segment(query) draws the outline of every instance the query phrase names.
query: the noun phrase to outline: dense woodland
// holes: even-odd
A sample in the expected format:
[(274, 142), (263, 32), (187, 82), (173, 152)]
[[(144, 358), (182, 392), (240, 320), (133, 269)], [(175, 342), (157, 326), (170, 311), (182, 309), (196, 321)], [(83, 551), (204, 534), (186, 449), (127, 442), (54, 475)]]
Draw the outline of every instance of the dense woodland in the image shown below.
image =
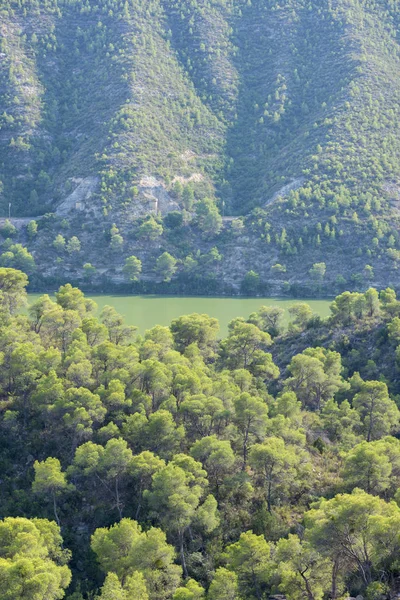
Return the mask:
[(0, 271), (0, 387), (1, 393), (0, 596), (2, 600), (100, 599), (105, 600), (261, 600), (279, 592), (291, 600), (337, 599), (359, 594), (370, 600), (386, 600), (400, 590), (400, 494), (400, 408), (400, 305), (393, 290), (342, 293), (331, 304), (331, 315), (326, 321), (314, 316), (306, 303), (292, 306), (289, 330), (282, 328), (282, 308), (261, 307), (247, 319), (237, 318), (230, 323), (228, 338), (219, 339), (217, 320), (197, 313), (175, 319), (169, 327), (156, 326), (139, 337), (110, 306), (97, 315), (95, 303), (69, 284), (60, 287), (53, 300), (46, 294), (26, 309), (26, 274), (3, 267)]
[[(360, 595), (366, 600), (390, 600), (400, 593), (400, 304), (398, 300), (400, 253), (400, 90), (399, 3), (395, 0), (1, 0), (0, 5), (0, 212), (0, 251), (0, 600), (266, 600), (279, 593), (289, 600), (339, 600)], [(306, 303), (293, 304), (289, 328), (285, 328), (282, 309), (267, 307), (230, 323), (228, 337), (221, 339), (218, 322), (207, 315), (189, 314), (139, 335), (111, 306), (101, 310), (78, 288), (105, 290), (111, 287), (138, 292), (336, 294), (328, 320), (315, 317)], [(46, 295), (27, 307), (28, 276), (32, 287), (48, 289), (66, 282), (52, 298)]]
[[(142, 291), (246, 292), (248, 272), (259, 277), (251, 293), (334, 294), (345, 289), (360, 290), (398, 284), (400, 256), (399, 225), (400, 171), (399, 4), (393, 0), (139, 0), (2, 0), (0, 14), (0, 213), (6, 218), (10, 202), (12, 215), (37, 218), (37, 231), (18, 226), (13, 244), (6, 235), (2, 248), (2, 265), (20, 268), (9, 245), (20, 244), (34, 256), (39, 269), (31, 280), (37, 288), (68, 280), (93, 289), (131, 283), (123, 271), (125, 260), (133, 256), (142, 262)], [(165, 278), (155, 263), (166, 252), (175, 262)], [(312, 266), (322, 262), (326, 265), (321, 290), (316, 289)], [(204, 268), (201, 259), (216, 247), (219, 258)], [(67, 216), (63, 203), (76, 191)], [(237, 216), (233, 221), (222, 221), (225, 215)], [(54, 263), (48, 260), (49, 246), (54, 255)]]

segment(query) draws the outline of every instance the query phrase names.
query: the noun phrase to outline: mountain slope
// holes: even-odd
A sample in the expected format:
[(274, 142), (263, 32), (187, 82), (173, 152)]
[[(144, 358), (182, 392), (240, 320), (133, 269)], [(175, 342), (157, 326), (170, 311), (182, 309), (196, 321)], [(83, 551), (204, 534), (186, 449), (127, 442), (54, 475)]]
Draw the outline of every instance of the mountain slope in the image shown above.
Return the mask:
[[(330, 289), (346, 278), (351, 286), (365, 286), (371, 278), (377, 286), (397, 282), (400, 162), (399, 7), (390, 0), (355, 1), (259, 0), (129, 0), (52, 0), (6, 1), (0, 10), (1, 35), (0, 90), (0, 209), (5, 217), (10, 202), (14, 217), (56, 213), (51, 224), (40, 219), (38, 237), (27, 241), (22, 232), (20, 240), (36, 253), (36, 261), (41, 264), (64, 218), (82, 243), (84, 255), (110, 279), (121, 280), (106, 272), (108, 262), (118, 275), (126, 256), (142, 254), (144, 278), (151, 282), (156, 256), (166, 249), (182, 262), (189, 254), (208, 253), (215, 245), (224, 256), (210, 268), (214, 275), (236, 289), (248, 271), (257, 271), (263, 284), (275, 291), (298, 288), (300, 283), (316, 291), (309, 272), (313, 264), (324, 262), (327, 268), (322, 283)], [(244, 215), (257, 208), (257, 215), (244, 218), (244, 229), (232, 231), (229, 220), (220, 236), (205, 236), (193, 212), (193, 202), (210, 196), (223, 214)], [(145, 249), (135, 233), (140, 219), (155, 211), (164, 214), (172, 210), (183, 211), (183, 225), (178, 236), (168, 234), (168, 225), (158, 243)], [(104, 266), (98, 259), (97, 246), (102, 244), (114, 222), (125, 240), (120, 255), (106, 251)], [(63, 256), (57, 271), (80, 278), (83, 264)], [(91, 229), (89, 247), (81, 226)]]

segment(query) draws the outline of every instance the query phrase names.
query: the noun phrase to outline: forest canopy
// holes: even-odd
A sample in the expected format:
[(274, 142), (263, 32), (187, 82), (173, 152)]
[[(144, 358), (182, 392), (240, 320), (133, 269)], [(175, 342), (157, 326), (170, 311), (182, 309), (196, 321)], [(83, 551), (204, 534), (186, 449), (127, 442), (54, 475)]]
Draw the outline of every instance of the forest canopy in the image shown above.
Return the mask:
[(400, 540), (400, 441), (399, 380), (400, 305), (393, 290), (344, 293), (332, 301), (331, 316), (325, 320), (309, 315), (302, 304), (293, 306), (291, 323), (285, 332), (280, 309), (265, 306), (249, 317), (232, 320), (227, 338), (219, 339), (217, 320), (197, 313), (176, 318), (169, 327), (157, 325), (140, 336), (110, 306), (98, 315), (95, 303), (68, 283), (52, 297), (44, 295), (26, 308), (26, 275), (4, 267), (0, 271), (0, 410), (2, 481), (0, 535), (0, 597), (11, 600), (93, 599), (154, 600), (261, 600), (279, 592), (291, 600), (319, 600), (361, 594), (370, 599), (383, 599), (397, 589)]

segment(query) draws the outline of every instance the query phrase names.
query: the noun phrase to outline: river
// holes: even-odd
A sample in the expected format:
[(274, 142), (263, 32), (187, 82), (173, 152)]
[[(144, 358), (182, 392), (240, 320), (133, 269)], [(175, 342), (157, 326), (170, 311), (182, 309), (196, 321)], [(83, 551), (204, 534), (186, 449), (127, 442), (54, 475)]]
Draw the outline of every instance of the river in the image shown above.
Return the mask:
[[(330, 315), (329, 306), (332, 300), (313, 300), (265, 298), (243, 298), (207, 297), (145, 296), (99, 295), (90, 296), (98, 305), (99, 311), (106, 305), (111, 305), (124, 317), (127, 324), (138, 326), (138, 332), (142, 334), (156, 324), (169, 325), (173, 319), (182, 315), (194, 313), (207, 314), (218, 319), (220, 324), (220, 337), (226, 336), (228, 323), (235, 317), (247, 317), (262, 305), (279, 306), (285, 309), (285, 322), (289, 320), (287, 308), (298, 302), (307, 302), (315, 314), (324, 317)], [(29, 303), (34, 302), (41, 294), (29, 294)]]

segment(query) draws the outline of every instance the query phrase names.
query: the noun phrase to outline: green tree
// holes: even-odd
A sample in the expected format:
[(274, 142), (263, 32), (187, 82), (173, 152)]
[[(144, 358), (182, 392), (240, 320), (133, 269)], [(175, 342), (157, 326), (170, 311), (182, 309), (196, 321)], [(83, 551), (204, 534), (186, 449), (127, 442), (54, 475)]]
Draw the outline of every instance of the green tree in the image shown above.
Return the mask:
[(66, 245), (66, 249), (67, 251), (71, 256), (80, 252), (81, 248), (81, 243), (77, 236), (73, 236), (68, 242)]
[(106, 577), (105, 581), (102, 587), (100, 596), (98, 596), (98, 600), (127, 600), (126, 594), (116, 574), (114, 573), (108, 573)]
[(309, 273), (312, 279), (319, 283), (323, 281), (326, 271), (326, 265), (323, 261), (319, 263), (314, 263), (312, 267), (309, 271)]
[(368, 317), (375, 317), (379, 316), (380, 312), (380, 303), (378, 291), (370, 287), (364, 294), (366, 313)]
[(219, 330), (219, 323), (216, 319), (204, 314), (202, 315), (195, 313), (194, 314), (182, 316), (172, 320), (170, 327), (177, 350), (183, 352), (190, 344), (195, 344), (206, 354), (212, 349), (215, 344), (217, 335)]
[(96, 303), (92, 299), (86, 298), (82, 291), (68, 283), (59, 288), (58, 292), (55, 294), (57, 303), (59, 305), (65, 310), (75, 311), (82, 317), (86, 316), (87, 314), (95, 311), (97, 307)]
[(26, 304), (27, 300), (26, 288), (28, 284), (28, 279), (25, 273), (11, 268), (0, 268), (0, 304), (1, 310), (9, 314), (13, 314), (15, 313)]
[(167, 252), (165, 252), (157, 258), (155, 268), (156, 273), (161, 277), (164, 282), (170, 282), (177, 269), (177, 261), (172, 255)]
[(62, 472), (60, 462), (58, 459), (49, 457), (44, 462), (34, 461), (35, 478), (32, 487), (33, 492), (48, 498), (50, 497), (53, 507), (54, 515), (58, 526), (60, 525), (60, 521), (58, 513), (56, 499), (62, 492), (67, 490), (69, 486), (66, 480), (65, 473)]
[(124, 587), (124, 591), (126, 595), (126, 600), (150, 600), (150, 597), (147, 588), (146, 582), (144, 576), (141, 571), (136, 571), (131, 575), (127, 577)]
[(64, 237), (60, 234), (58, 234), (53, 242), (53, 246), (58, 252), (62, 252), (66, 247), (66, 241)]
[(268, 407), (262, 399), (257, 397), (253, 397), (248, 393), (244, 391), (234, 402), (235, 413), (234, 420), (238, 430), (241, 443), (243, 460), (243, 469), (247, 463), (248, 451), (252, 443), (259, 441), (264, 437), (268, 421)]
[(13, 225), (9, 219), (6, 219), (4, 223), (1, 228), (1, 235), (5, 238), (10, 238), (16, 235), (17, 231), (16, 227)]
[(243, 218), (237, 218), (232, 220), (231, 225), (232, 232), (233, 232), (235, 236), (240, 236), (243, 232), (245, 230), (245, 226), (243, 220)]
[(185, 534), (188, 528), (195, 520), (205, 488), (207, 484), (206, 475), (200, 464), (193, 459), (184, 455), (180, 455), (181, 460), (177, 457), (163, 469), (156, 472), (152, 478), (152, 486), (150, 491), (146, 491), (145, 495), (150, 507), (164, 528), (177, 536), (179, 546), (181, 562), (184, 573), (187, 577), (187, 570), (185, 554)]
[(258, 311), (251, 314), (248, 319), (248, 322), (254, 324), (262, 331), (268, 333), (271, 337), (275, 337), (281, 334), (284, 328), (283, 320), (285, 312), (283, 308), (271, 306), (262, 306)]
[(111, 236), (110, 245), (111, 250), (115, 252), (118, 252), (122, 250), (124, 244), (124, 240), (122, 236), (117, 233)]
[(34, 259), (27, 249), (20, 244), (17, 244), (9, 246), (8, 251), (3, 253), (0, 258), (1, 265), (4, 267), (9, 267), (13, 268), (18, 269), (29, 274), (33, 272), (36, 267)]
[(28, 236), (31, 240), (35, 238), (37, 234), (38, 230), (38, 225), (36, 221), (34, 220), (33, 220), (29, 222), (27, 226), (27, 232)]
[(332, 565), (331, 598), (335, 599), (339, 596), (338, 585), (339, 577), (357, 573), (364, 585), (368, 586), (373, 580), (373, 573), (385, 560), (397, 551), (400, 528), (400, 509), (393, 503), (387, 503), (381, 499), (356, 489), (350, 494), (340, 494), (329, 500), (322, 499), (318, 507), (310, 510), (305, 514), (306, 538), (316, 550), (331, 561)]
[(228, 569), (236, 574), (238, 581), (239, 592), (241, 597), (260, 600), (265, 597), (267, 590), (273, 567), (271, 559), (271, 547), (265, 540), (264, 536), (259, 536), (249, 531), (241, 534), (239, 540), (235, 543), (227, 547), (225, 554)]
[(288, 370), (292, 376), (286, 380), (286, 387), (294, 391), (305, 407), (313, 409), (320, 410), (324, 403), (333, 397), (338, 390), (348, 387), (343, 380), (341, 374), (342, 368), (341, 361), (341, 357), (339, 353), (321, 348), (308, 348), (302, 354), (298, 354), (292, 358)]
[(108, 337), (110, 342), (117, 345), (124, 345), (131, 342), (133, 335), (137, 328), (134, 326), (129, 326), (125, 325), (123, 317), (116, 311), (114, 307), (105, 305), (100, 315), (100, 319), (102, 323), (106, 328), (108, 332)]
[(198, 226), (206, 237), (213, 237), (219, 234), (222, 228), (222, 218), (214, 201), (209, 198), (204, 198), (196, 203), (195, 209), (196, 211)]
[(9, 517), (0, 522), (0, 597), (4, 600), (57, 600), (64, 597), (65, 591), (71, 580), (71, 573), (67, 565), (69, 557), (68, 551), (62, 550), (62, 540), (59, 528), (54, 522), (50, 522), (44, 519), (35, 519), (29, 520), (21, 517), (13, 518)]
[(122, 518), (123, 508), (123, 503), (120, 494), (120, 483), (131, 467), (133, 457), (132, 452), (128, 446), (126, 441), (122, 439), (110, 439), (107, 443), (100, 457), (99, 464), (99, 470), (102, 475), (109, 482), (108, 491), (113, 490), (115, 503), (120, 519)]
[(237, 574), (223, 567), (219, 567), (216, 571), (209, 588), (208, 595), (208, 600), (239, 600), (238, 581)]
[(400, 319), (399, 317), (395, 317), (388, 323), (387, 328), (389, 336), (389, 339), (395, 343), (398, 344), (400, 343)]
[(295, 481), (298, 467), (302, 459), (302, 455), (298, 447), (291, 446), (286, 444), (283, 439), (276, 437), (269, 437), (261, 444), (255, 444), (251, 447), (249, 455), (249, 465), (253, 468), (255, 472), (261, 475), (265, 488), (268, 511), (271, 512), (274, 500), (279, 497), (283, 490), (288, 486)]
[(139, 236), (150, 241), (154, 241), (160, 237), (163, 233), (163, 229), (162, 225), (155, 220), (153, 216), (149, 216), (142, 224), (139, 228)]
[(203, 587), (196, 581), (192, 579), (188, 579), (185, 584), (185, 587), (178, 587), (174, 594), (173, 600), (201, 600), (205, 598), (205, 591)]
[(193, 188), (189, 185), (187, 185), (183, 188), (182, 195), (182, 200), (184, 207), (187, 211), (191, 211), (193, 207), (194, 199), (195, 199), (194, 194)]
[(108, 529), (104, 528), (97, 529), (91, 537), (91, 546), (104, 572), (114, 572), (124, 587), (129, 577), (138, 572), (142, 574), (146, 583), (147, 590), (150, 600), (168, 600), (179, 585), (181, 574), (181, 568), (174, 564), (174, 549), (166, 541), (166, 536), (160, 529), (151, 528), (144, 533), (136, 521), (128, 519), (122, 519), (119, 523), (112, 526)]
[(279, 263), (275, 263), (271, 268), (271, 269), (273, 272), (282, 273), (286, 273), (287, 269), (286, 266)]
[(252, 270), (246, 273), (241, 285), (241, 289), (244, 294), (251, 295), (255, 295), (258, 293), (260, 285), (260, 278), (259, 274)]
[(345, 292), (336, 297), (330, 308), (332, 313), (332, 320), (336, 323), (347, 324), (355, 320), (363, 318), (366, 308), (366, 298), (364, 294), (347, 292)]
[(96, 273), (96, 267), (95, 267), (90, 263), (88, 262), (83, 265), (84, 276), (86, 280), (91, 280), (94, 276)]
[(290, 534), (287, 539), (280, 539), (277, 544), (274, 555), (274, 559), (280, 580), (279, 589), (289, 598), (295, 600), (302, 600), (306, 598), (309, 600), (322, 600), (325, 594), (330, 591), (329, 587), (331, 571), (331, 565), (328, 560), (324, 559), (308, 542), (302, 540), (296, 535)]
[(229, 441), (219, 440), (215, 435), (204, 437), (196, 442), (191, 449), (191, 454), (194, 458), (202, 463), (207, 472), (209, 480), (215, 487), (217, 496), (224, 479), (231, 471), (235, 462), (235, 457)]
[(309, 305), (305, 303), (297, 303), (290, 307), (289, 307), (288, 311), (292, 318), (291, 324), (292, 328), (300, 330), (304, 330), (312, 318), (313, 314), (311, 309)]
[(261, 330), (253, 324), (244, 322), (244, 319), (238, 318), (230, 322), (228, 326), (229, 330), (229, 334), (227, 339), (222, 341), (220, 347), (220, 353), (223, 364), (232, 369), (238, 369), (243, 368), (247, 369), (255, 375), (260, 375), (266, 378), (273, 379), (278, 377), (279, 373), (278, 367), (273, 363), (271, 354), (265, 352), (264, 350), (272, 344), (271, 336)]
[(375, 381), (368, 381), (362, 384), (360, 392), (356, 394), (353, 400), (353, 406), (359, 414), (363, 427), (364, 436), (367, 441), (376, 440), (386, 435), (395, 431), (399, 425), (400, 413), (394, 401), (390, 399), (386, 383)]
[(181, 227), (183, 223), (183, 216), (182, 212), (176, 211), (170, 211), (164, 218), (164, 224), (167, 228), (172, 229), (177, 229)]
[[(344, 466), (342, 474), (346, 487), (353, 489), (356, 487), (364, 489), (368, 493), (377, 494), (389, 488), (391, 481), (392, 465), (389, 457), (387, 454), (387, 444), (382, 440), (374, 442), (363, 442), (354, 447), (345, 457)], [(400, 451), (396, 462), (400, 466)]]
[(142, 270), (142, 262), (138, 258), (134, 256), (129, 256), (131, 257), (126, 258), (125, 263), (123, 269), (124, 274), (126, 275), (129, 280), (134, 282), (138, 281), (140, 275)]
[(136, 494), (137, 492), (138, 499), (135, 517), (138, 520), (142, 504), (143, 494), (144, 490), (150, 488), (153, 475), (165, 467), (165, 461), (149, 451), (143, 451), (143, 452), (133, 457), (130, 462), (129, 468), (130, 472), (137, 483)]

